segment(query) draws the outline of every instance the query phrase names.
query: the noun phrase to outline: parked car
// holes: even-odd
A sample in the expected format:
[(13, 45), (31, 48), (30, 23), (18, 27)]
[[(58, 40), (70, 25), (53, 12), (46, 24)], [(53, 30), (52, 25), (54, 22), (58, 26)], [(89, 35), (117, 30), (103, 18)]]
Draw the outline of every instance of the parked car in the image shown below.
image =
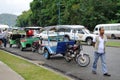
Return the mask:
[(24, 38), (20, 40), (20, 45), (21, 43), (20, 50), (22, 51), (27, 48), (32, 47), (32, 43), (35, 41), (39, 40), (39, 38), (37, 37), (31, 37), (27, 38)]
[(18, 45), (16, 46), (20, 47), (20, 39), (25, 37), (25, 35), (21, 34), (11, 34), (9, 40), (9, 44), (11, 48), (13, 44), (14, 45)]
[(56, 27), (61, 27), (62, 28), (67, 27), (67, 29), (63, 31), (61, 30), (60, 29), (59, 34), (62, 34), (60, 35), (64, 34), (68, 36), (71, 40), (80, 40), (84, 42), (87, 42), (88, 45), (91, 45), (94, 37), (97, 36), (95, 34), (91, 34), (90, 31), (83, 26), (81, 25), (59, 25)]
[(36, 32), (36, 31), (40, 31), (41, 27), (26, 27), (25, 29), (26, 33), (26, 37), (21, 39), (20, 42), (21, 46), (20, 47), (21, 52), (22, 51), (27, 48), (32, 47), (32, 43), (37, 40), (40, 40), (38, 39), (40, 38), (35, 36)]
[(113, 38), (111, 39), (120, 38), (120, 23), (116, 23), (118, 24), (100, 24), (95, 26), (94, 31), (93, 33), (98, 35), (99, 33), (99, 28), (102, 27), (105, 29), (105, 33), (108, 38)]

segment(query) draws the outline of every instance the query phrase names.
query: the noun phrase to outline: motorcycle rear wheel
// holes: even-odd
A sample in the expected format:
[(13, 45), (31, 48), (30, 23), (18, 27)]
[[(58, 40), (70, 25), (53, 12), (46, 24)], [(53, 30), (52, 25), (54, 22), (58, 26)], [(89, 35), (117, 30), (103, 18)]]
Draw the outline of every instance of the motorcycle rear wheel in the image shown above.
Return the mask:
[(66, 52), (64, 57), (67, 62), (70, 62), (72, 60), (70, 56), (70, 52)]

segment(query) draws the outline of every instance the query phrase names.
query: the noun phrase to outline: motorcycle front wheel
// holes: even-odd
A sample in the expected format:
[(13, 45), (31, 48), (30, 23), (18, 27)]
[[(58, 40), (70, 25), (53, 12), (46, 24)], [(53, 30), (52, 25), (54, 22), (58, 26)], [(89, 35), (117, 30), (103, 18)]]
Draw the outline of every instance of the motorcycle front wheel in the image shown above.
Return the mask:
[(88, 66), (90, 63), (90, 58), (88, 54), (83, 54), (83, 57), (81, 54), (76, 57), (76, 62), (77, 62), (79, 66), (84, 67)]

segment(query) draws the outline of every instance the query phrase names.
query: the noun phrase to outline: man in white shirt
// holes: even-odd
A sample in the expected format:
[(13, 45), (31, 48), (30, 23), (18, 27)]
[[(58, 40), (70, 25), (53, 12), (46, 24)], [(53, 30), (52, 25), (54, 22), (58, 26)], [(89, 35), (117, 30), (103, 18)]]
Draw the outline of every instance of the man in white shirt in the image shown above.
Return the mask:
[(94, 58), (93, 67), (92, 65), (92, 70), (93, 74), (96, 74), (97, 66), (97, 64), (99, 57), (101, 58), (102, 70), (104, 76), (111, 76), (108, 72), (106, 62), (105, 49), (105, 44), (107, 40), (107, 38), (104, 34), (104, 29), (102, 26), (99, 30), (99, 34), (100, 33), (94, 40), (93, 38), (93, 45), (95, 49)]

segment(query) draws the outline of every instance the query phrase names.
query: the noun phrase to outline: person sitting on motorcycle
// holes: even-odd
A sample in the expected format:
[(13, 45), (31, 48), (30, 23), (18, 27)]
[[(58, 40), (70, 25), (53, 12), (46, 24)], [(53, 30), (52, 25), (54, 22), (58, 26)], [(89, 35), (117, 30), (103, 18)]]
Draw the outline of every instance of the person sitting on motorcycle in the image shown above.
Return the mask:
[(63, 40), (66, 41), (70, 41), (70, 39), (68, 35), (65, 35)]

